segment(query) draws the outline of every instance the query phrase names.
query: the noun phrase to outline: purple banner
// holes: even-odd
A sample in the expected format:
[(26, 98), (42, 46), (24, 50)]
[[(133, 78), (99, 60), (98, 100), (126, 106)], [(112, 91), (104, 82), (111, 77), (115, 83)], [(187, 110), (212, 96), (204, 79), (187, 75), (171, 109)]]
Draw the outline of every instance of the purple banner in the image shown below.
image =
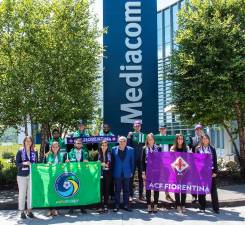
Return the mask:
[(72, 138), (74, 137), (68, 137), (67, 140), (67, 144), (74, 144), (75, 140), (79, 138), (83, 140), (81, 141), (85, 144), (92, 143), (99, 143), (104, 140), (105, 140), (110, 143), (117, 143), (118, 141), (118, 137), (116, 136), (90, 136), (86, 137), (78, 137)]
[(169, 192), (199, 194), (206, 194), (210, 193), (211, 189), (212, 171), (212, 159), (210, 154), (187, 153), (175, 152), (156, 152), (148, 155), (147, 163), (146, 180), (146, 190), (156, 190)]

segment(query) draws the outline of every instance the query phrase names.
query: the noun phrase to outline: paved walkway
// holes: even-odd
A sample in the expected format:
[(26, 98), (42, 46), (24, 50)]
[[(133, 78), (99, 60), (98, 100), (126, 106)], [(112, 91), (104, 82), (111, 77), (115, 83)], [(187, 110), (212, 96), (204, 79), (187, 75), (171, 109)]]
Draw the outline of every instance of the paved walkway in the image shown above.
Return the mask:
[(191, 225), (195, 224), (202, 225), (211, 225), (209, 224), (225, 225), (229, 224), (234, 225), (245, 225), (245, 206), (241, 207), (223, 208), (220, 210), (220, 214), (214, 214), (208, 211), (204, 214), (197, 213), (197, 209), (188, 209), (185, 215), (176, 213), (176, 210), (169, 210), (161, 211), (156, 214), (148, 214), (145, 210), (139, 209), (134, 210), (131, 212), (120, 211), (117, 213), (110, 212), (106, 214), (101, 215), (93, 211), (89, 210), (89, 213), (85, 215), (79, 214), (81, 213), (76, 213), (71, 216), (67, 214), (66, 215), (67, 211), (61, 210), (61, 215), (54, 218), (46, 217), (47, 211), (43, 210), (33, 210), (36, 218), (32, 219), (21, 220), (17, 211), (8, 210), (4, 210), (0, 211), (0, 225), (19, 225), (23, 224), (30, 225), (89, 225), (145, 225), (149, 224), (154, 225)]
[[(218, 192), (220, 204), (221, 207), (230, 207), (241, 206), (245, 206), (245, 184), (242, 185), (226, 186), (218, 189)], [(11, 191), (5, 190), (7, 191), (0, 191), (0, 210), (16, 210), (18, 207), (18, 195), (17, 191)], [(133, 208), (144, 209), (145, 207), (145, 202), (140, 202), (136, 201), (132, 206)], [(167, 204), (164, 204), (165, 200), (165, 196), (163, 192), (161, 192), (160, 195), (160, 202), (159, 206), (161, 207)], [(197, 207), (197, 205), (192, 205), (190, 204), (191, 200), (191, 195), (187, 195), (187, 207)], [(172, 204), (168, 204), (168, 208), (172, 208), (173, 206)], [(206, 200), (210, 201), (210, 195), (208, 195)], [(172, 197), (174, 197), (172, 193)]]

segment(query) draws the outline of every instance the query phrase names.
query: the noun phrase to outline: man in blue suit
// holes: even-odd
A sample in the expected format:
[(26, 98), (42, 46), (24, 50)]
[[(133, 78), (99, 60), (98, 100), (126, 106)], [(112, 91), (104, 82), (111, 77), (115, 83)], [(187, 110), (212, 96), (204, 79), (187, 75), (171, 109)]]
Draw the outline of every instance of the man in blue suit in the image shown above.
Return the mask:
[(115, 185), (115, 207), (114, 212), (119, 212), (121, 188), (122, 190), (123, 188), (123, 198), (124, 210), (128, 211), (132, 211), (129, 207), (129, 189), (130, 179), (132, 176), (134, 168), (134, 153), (133, 148), (127, 146), (127, 138), (123, 136), (122, 135), (119, 139), (119, 146), (116, 146), (112, 148), (112, 166), (113, 174)]

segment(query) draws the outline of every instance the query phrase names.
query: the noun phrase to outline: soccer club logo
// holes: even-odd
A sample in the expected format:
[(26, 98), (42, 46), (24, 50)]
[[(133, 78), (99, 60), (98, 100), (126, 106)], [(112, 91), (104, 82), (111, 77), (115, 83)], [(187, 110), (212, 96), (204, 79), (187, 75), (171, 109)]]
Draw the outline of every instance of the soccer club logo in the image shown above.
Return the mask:
[(177, 159), (171, 164), (172, 168), (178, 172), (178, 175), (182, 175), (183, 174), (183, 170), (184, 172), (189, 166), (189, 164), (181, 157), (177, 157)]
[(73, 173), (63, 173), (59, 176), (58, 176), (55, 182), (55, 189), (59, 196), (60, 195), (61, 197), (68, 198), (73, 196), (78, 192), (80, 185), (80, 183), (78, 177)]

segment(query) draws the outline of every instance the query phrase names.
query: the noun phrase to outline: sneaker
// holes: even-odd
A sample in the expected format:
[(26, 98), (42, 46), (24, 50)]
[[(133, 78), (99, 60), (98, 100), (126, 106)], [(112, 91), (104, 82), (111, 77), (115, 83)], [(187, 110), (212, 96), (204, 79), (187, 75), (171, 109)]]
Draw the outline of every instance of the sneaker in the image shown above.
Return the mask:
[(27, 218), (25, 213), (23, 212), (21, 212), (21, 217), (20, 215), (21, 219), (26, 219)]
[(104, 212), (107, 213), (108, 212), (108, 208), (106, 204), (104, 207)]
[(31, 212), (30, 212), (26, 215), (30, 218), (34, 218), (34, 214)]
[(119, 210), (119, 208), (115, 208), (114, 207), (113, 212), (118, 212)]

